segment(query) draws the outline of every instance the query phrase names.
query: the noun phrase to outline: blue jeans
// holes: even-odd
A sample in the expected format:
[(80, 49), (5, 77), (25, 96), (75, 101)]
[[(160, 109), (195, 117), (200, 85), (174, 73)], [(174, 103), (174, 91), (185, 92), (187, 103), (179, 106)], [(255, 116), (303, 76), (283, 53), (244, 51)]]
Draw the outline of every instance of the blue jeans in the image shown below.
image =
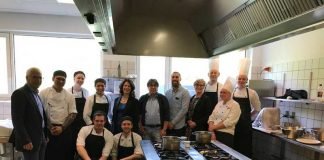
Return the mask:
[(143, 136), (144, 141), (145, 140), (149, 140), (157, 142), (161, 142), (160, 130), (161, 130), (160, 126), (156, 127), (150, 127), (144, 126), (145, 132)]
[(23, 152), (24, 160), (44, 160), (45, 158), (45, 153), (46, 147), (47, 143), (46, 145), (46, 140), (43, 134), (42, 136), (40, 145), (38, 149), (32, 152)]

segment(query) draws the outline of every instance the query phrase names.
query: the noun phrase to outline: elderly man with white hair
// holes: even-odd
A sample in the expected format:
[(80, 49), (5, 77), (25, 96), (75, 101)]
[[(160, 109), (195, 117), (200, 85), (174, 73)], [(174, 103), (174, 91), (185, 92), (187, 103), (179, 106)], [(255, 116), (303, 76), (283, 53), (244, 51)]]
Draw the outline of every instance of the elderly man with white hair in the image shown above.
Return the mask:
[(233, 147), (234, 141), (234, 134), (235, 126), (237, 123), (239, 119), (241, 112), (240, 107), (238, 103), (232, 99), (232, 94), (234, 86), (235, 81), (234, 78), (229, 77), (226, 81), (220, 92), (220, 95), (221, 101), (218, 102), (212, 113), (209, 117), (208, 122), (209, 127), (208, 128), (209, 131), (213, 132), (212, 139), (215, 140), (217, 139), (219, 141), (230, 147)]

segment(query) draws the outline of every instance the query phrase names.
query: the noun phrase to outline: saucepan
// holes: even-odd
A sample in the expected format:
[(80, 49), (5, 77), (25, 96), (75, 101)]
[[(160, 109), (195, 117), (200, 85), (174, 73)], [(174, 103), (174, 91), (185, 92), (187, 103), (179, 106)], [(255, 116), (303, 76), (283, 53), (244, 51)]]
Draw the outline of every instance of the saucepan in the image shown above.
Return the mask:
[(180, 139), (178, 137), (174, 136), (163, 136), (162, 139), (162, 148), (163, 150), (178, 151), (180, 147)]
[(192, 134), (196, 136), (196, 143), (201, 144), (209, 144), (211, 141), (212, 132), (206, 131), (196, 131), (192, 133)]

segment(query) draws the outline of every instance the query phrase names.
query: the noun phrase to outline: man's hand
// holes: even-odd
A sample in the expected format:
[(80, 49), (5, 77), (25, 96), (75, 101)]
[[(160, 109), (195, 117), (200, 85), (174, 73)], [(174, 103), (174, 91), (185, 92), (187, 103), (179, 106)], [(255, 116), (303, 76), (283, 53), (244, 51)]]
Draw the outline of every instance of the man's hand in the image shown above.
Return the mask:
[(145, 127), (144, 129), (143, 125), (140, 124), (139, 126), (140, 132), (142, 132), (143, 135), (145, 132)]
[(216, 136), (215, 133), (212, 133), (211, 140), (216, 140)]
[(173, 129), (174, 125), (170, 122), (168, 124), (168, 129)]
[(51, 131), (51, 134), (56, 136), (60, 135), (63, 131), (63, 130), (62, 126), (53, 126), (50, 131)]
[(208, 131), (212, 131), (212, 132), (216, 129), (216, 125), (210, 124), (209, 123)]
[(33, 149), (33, 145), (30, 141), (30, 143), (23, 145), (23, 149), (28, 150), (29, 150), (29, 151)]
[(190, 128), (192, 129), (196, 127), (196, 123), (194, 121), (190, 120), (187, 121), (187, 122)]
[(161, 137), (166, 135), (166, 131), (163, 129), (160, 130), (160, 135)]

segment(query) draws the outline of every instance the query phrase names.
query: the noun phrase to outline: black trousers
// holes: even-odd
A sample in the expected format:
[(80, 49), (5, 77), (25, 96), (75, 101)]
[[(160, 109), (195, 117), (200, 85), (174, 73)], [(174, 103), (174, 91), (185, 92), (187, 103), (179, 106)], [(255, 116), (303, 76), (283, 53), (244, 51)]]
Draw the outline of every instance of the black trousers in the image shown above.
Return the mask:
[(177, 129), (173, 129), (169, 130), (169, 128), (167, 131), (167, 135), (170, 136), (179, 136), (177, 137), (185, 136), (186, 128), (186, 126), (182, 127), (184, 128)]
[(216, 136), (216, 140), (217, 140), (226, 145), (229, 147), (233, 148), (234, 144), (234, 136), (232, 134), (224, 132), (217, 131), (215, 132)]
[(74, 154), (72, 150), (72, 133), (71, 128), (66, 128), (60, 135), (56, 136), (49, 134), (48, 139), (49, 137), (49, 141), (47, 145), (46, 152), (46, 160), (73, 160), (74, 158)]

